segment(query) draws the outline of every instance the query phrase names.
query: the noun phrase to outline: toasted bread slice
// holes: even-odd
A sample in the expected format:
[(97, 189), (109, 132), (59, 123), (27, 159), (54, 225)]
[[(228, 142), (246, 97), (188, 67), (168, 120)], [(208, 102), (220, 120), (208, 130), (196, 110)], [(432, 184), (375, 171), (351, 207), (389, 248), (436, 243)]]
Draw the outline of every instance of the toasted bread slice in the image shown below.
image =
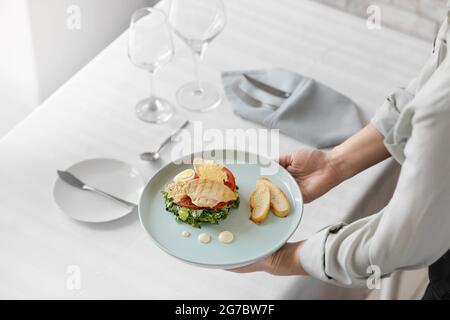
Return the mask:
[(288, 200), (286, 196), (282, 190), (275, 184), (267, 178), (261, 178), (257, 180), (257, 187), (263, 185), (267, 186), (270, 191), (270, 202), (271, 210), (276, 216), (280, 217), (284, 217), (288, 216), (290, 209), (290, 205)]
[(250, 196), (250, 208), (252, 213), (250, 217), (250, 220), (257, 224), (261, 224), (267, 217), (270, 211), (270, 192), (269, 188), (265, 185), (259, 185), (256, 189)]

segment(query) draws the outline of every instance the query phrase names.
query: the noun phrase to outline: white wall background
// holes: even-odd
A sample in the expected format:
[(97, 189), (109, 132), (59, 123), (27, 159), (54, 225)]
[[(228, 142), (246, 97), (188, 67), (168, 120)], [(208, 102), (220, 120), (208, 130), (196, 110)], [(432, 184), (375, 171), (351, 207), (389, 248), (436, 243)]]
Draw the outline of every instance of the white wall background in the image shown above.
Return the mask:
[[(40, 96), (41, 100), (45, 98), (90, 60), (119, 34), (128, 27), (130, 16), (137, 8), (154, 4), (155, 0), (32, 0), (28, 0), (35, 54)], [(68, 29), (67, 22), (74, 14), (66, 12), (71, 5), (80, 8), (80, 29)]]
[(32, 43), (30, 29), (30, 21), (28, 15), (27, 0), (0, 0), (0, 137), (10, 129), (21, 119), (27, 115), (38, 102), (37, 76), (35, 68)]
[[(96, 55), (128, 27), (130, 16), (137, 8), (154, 5), (158, 0), (0, 0), (0, 137), (53, 92)], [(80, 29), (69, 29), (66, 22), (72, 16), (66, 10), (73, 5), (80, 7)]]

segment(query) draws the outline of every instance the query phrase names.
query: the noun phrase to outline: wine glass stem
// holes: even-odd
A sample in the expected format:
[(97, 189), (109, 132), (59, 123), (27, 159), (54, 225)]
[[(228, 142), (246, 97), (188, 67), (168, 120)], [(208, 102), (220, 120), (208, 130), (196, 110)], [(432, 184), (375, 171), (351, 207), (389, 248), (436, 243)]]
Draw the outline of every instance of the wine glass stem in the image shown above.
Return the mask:
[(153, 72), (149, 72), (149, 96), (151, 99), (154, 95), (154, 74)]
[(200, 71), (200, 65), (202, 58), (202, 53), (201, 51), (193, 50), (194, 67), (196, 83), (197, 83), (197, 89), (195, 93), (200, 95), (201, 94), (203, 93), (203, 89), (201, 88)]
[(149, 105), (149, 109), (153, 111), (157, 109), (156, 105), (154, 100), (155, 100), (154, 81), (154, 72), (149, 72), (149, 101), (150, 101)]

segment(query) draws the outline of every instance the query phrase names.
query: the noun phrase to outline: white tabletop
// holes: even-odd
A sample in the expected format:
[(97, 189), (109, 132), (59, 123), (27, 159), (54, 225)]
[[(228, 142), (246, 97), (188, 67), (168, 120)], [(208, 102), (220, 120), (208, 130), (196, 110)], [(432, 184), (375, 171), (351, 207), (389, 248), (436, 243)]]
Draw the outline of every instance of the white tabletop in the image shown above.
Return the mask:
[[(176, 298), (183, 299), (208, 298), (291, 299), (304, 298), (363, 298), (366, 291), (335, 288), (313, 279), (298, 277), (280, 278), (265, 274), (242, 275), (219, 270), (207, 270), (184, 264), (165, 254), (152, 243), (141, 227), (135, 214), (110, 224), (92, 225), (77, 223), (60, 211), (51, 197), (57, 170), (87, 158), (108, 157), (123, 160), (138, 168), (147, 180), (157, 168), (138, 160), (139, 152), (155, 149), (168, 133), (185, 119), (201, 120), (206, 128), (249, 128), (258, 126), (234, 116), (227, 101), (210, 113), (194, 114), (178, 109), (177, 114), (169, 123), (159, 126), (142, 123), (134, 114), (134, 104), (147, 94), (148, 75), (130, 64), (126, 55), (126, 33), (116, 40), (0, 142), (0, 298)], [(417, 71), (426, 58), (429, 44), (390, 30), (370, 31), (363, 20), (310, 1), (288, 0), (227, 0), (228, 24), (224, 32), (210, 45), (202, 70), (203, 77), (220, 85), (220, 71), (272, 67), (284, 67), (312, 77), (351, 97), (359, 104), (366, 119), (372, 115), (392, 88), (406, 83)], [(345, 183), (314, 203), (305, 207), (304, 218), (292, 240), (303, 239), (322, 227), (338, 221), (348, 221), (374, 211), (386, 198), (391, 190), (381, 188), (391, 182), (382, 172), (394, 169), (386, 162)], [(158, 93), (174, 101), (174, 93), (179, 86), (192, 78), (192, 65), (188, 50), (178, 41), (176, 59), (157, 76)], [(82, 288), (73, 291), (67, 288), (67, 268), (72, 265), (80, 266)], [(282, 152), (306, 146), (283, 135), (280, 143)], [(378, 190), (377, 197), (365, 197), (374, 187)], [(170, 149), (166, 149), (162, 162), (167, 162)]]

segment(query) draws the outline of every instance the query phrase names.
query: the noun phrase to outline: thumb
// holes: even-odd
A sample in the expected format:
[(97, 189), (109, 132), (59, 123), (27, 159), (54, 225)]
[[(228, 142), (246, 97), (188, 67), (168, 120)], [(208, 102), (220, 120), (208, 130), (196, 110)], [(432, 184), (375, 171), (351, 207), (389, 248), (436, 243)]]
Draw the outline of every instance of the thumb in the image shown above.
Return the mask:
[(286, 154), (279, 157), (278, 162), (282, 167), (287, 168), (290, 164), (291, 166), (293, 156), (291, 155), (293, 154)]

